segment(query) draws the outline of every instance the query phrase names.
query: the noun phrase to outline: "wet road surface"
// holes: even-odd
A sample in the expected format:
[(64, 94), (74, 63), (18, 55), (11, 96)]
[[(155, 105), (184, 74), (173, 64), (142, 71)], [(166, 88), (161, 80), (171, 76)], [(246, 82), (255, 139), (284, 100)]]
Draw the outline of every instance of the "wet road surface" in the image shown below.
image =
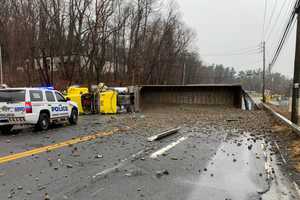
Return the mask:
[[(56, 127), (46, 132), (35, 132), (30, 129), (23, 130), (18, 135), (0, 136), (0, 156), (13, 155), (46, 146), (54, 146), (75, 139), (76, 143), (9, 161), (0, 164), (0, 199), (91, 199), (185, 199), (189, 200), (204, 199), (238, 200), (271, 199), (299, 199), (298, 192), (280, 170), (278, 157), (271, 150), (271, 143), (263, 136), (264, 132), (269, 127), (262, 127), (269, 118), (255, 122), (255, 127), (248, 122), (264, 114), (233, 110), (201, 110), (191, 114), (190, 110), (180, 110), (181, 116), (158, 112), (129, 115), (107, 116), (82, 116), (79, 125), (73, 126)], [(147, 138), (167, 128), (172, 128), (177, 126), (183, 127), (178, 133), (158, 141), (148, 143)], [(95, 134), (99, 136), (80, 141), (84, 137)]]

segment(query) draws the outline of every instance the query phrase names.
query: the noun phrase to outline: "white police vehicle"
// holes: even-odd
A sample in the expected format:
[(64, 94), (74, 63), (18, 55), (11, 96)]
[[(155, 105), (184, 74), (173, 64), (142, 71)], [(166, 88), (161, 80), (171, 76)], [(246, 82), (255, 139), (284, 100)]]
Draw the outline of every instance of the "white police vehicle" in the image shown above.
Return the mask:
[(14, 125), (35, 125), (38, 130), (47, 130), (50, 124), (53, 123), (64, 122), (68, 121), (72, 124), (77, 124), (78, 118), (78, 107), (76, 103), (72, 102), (67, 99), (59, 92), (55, 90), (46, 88), (4, 88), (0, 90), (0, 131), (4, 133), (8, 132), (12, 129)]

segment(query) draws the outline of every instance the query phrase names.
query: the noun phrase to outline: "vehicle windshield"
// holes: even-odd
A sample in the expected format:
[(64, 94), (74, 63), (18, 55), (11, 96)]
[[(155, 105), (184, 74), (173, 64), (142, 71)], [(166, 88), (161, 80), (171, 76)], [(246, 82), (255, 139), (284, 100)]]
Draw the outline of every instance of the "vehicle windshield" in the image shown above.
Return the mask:
[(25, 100), (25, 90), (1, 90), (0, 93), (0, 102), (24, 102)]

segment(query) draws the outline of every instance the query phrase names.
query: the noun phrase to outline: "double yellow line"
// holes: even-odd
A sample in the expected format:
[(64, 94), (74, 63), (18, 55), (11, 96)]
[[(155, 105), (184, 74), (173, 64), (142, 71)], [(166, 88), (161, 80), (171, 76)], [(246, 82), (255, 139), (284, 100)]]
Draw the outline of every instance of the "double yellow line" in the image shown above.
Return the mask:
[(72, 145), (80, 143), (94, 140), (100, 137), (110, 136), (111, 135), (118, 131), (118, 129), (116, 129), (106, 132), (99, 132), (95, 134), (84, 136), (61, 142), (62, 143), (59, 143), (43, 147), (42, 147), (27, 151), (6, 156), (2, 157), (0, 157), (0, 164), (1, 164), (13, 161), (19, 159), (32, 156), (38, 154), (45, 152), (48, 152), (57, 149)]

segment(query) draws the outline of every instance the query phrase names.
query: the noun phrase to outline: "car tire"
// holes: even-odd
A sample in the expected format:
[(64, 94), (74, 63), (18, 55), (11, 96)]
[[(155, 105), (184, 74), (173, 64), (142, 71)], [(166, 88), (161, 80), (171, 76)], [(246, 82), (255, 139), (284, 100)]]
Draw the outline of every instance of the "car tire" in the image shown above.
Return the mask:
[(41, 113), (39, 117), (38, 123), (36, 125), (36, 129), (42, 131), (47, 130), (49, 128), (50, 122), (50, 118), (48, 114), (46, 113)]
[(5, 125), (0, 127), (1, 134), (7, 134), (11, 133), (11, 131), (13, 127), (13, 125)]
[(78, 111), (76, 109), (72, 109), (71, 114), (69, 120), (69, 121), (71, 125), (76, 125), (78, 121)]

